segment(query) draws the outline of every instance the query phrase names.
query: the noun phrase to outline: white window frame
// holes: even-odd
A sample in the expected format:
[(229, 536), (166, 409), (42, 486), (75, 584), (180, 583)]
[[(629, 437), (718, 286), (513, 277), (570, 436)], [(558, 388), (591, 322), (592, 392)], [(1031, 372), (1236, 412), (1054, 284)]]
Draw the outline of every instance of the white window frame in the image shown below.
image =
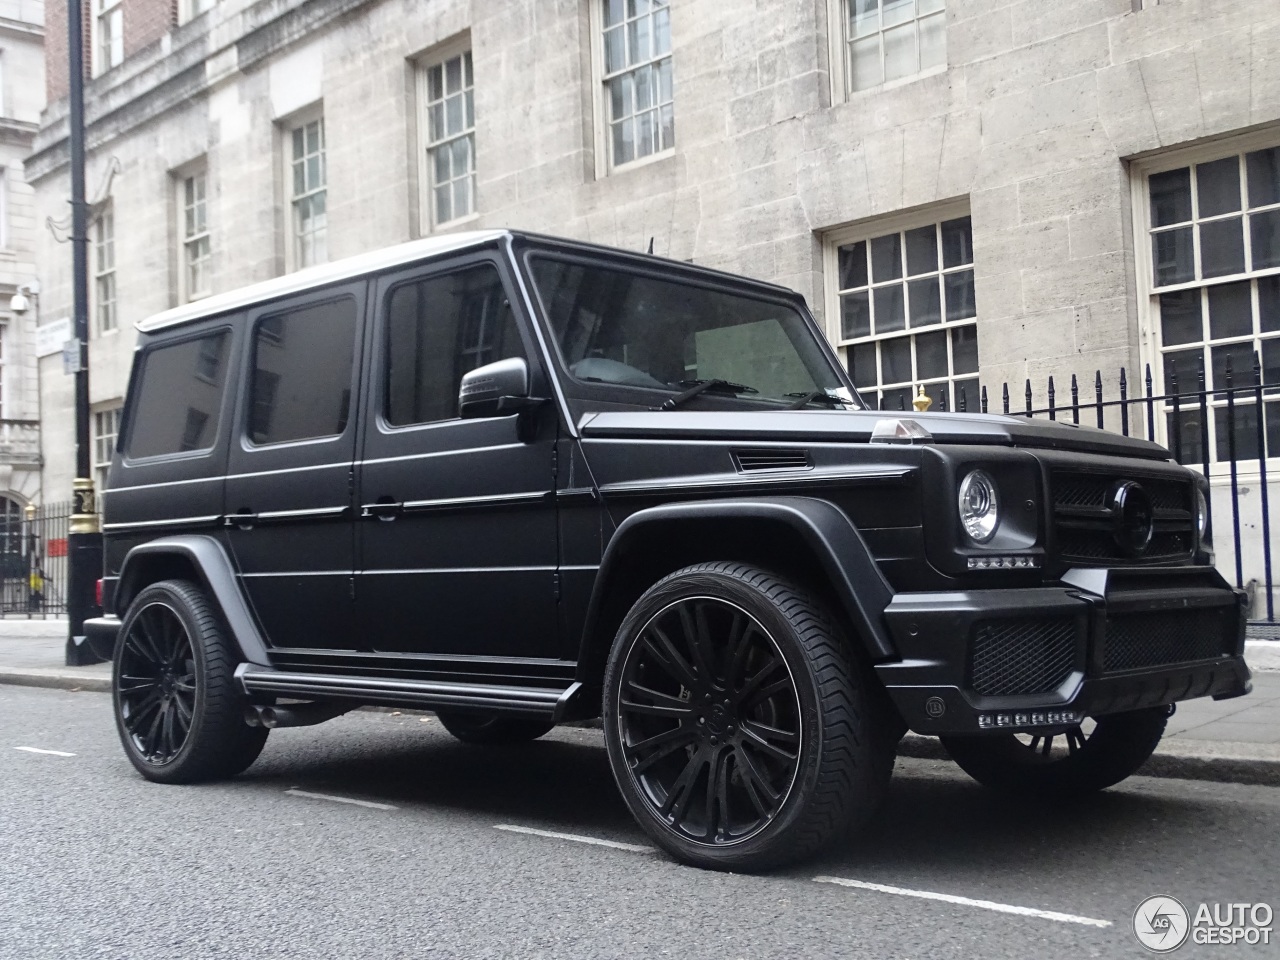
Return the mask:
[(0, 165), (0, 250), (6, 250), (10, 248), (9, 210), (9, 182), (8, 169)]
[[(475, 136), (474, 71), (470, 35), (466, 34), (419, 57), (414, 65), (417, 105), (418, 170), (420, 223), (424, 234), (443, 227), (452, 227), (479, 218), (476, 187), (477, 163)], [(452, 185), (465, 179), (469, 181), (468, 195), (469, 211), (440, 220), (435, 197), (437, 186), (434, 157), (437, 150), (451, 147), (454, 143), (463, 140), (469, 141), (469, 168), (462, 176), (452, 176), (448, 182)], [(449, 62), (462, 57), (463, 86), (461, 91), (464, 127), (461, 131), (432, 139), (430, 112), (434, 105), (447, 103), (449, 96), (434, 101), (430, 95), (429, 72), (436, 68), (442, 69), (442, 83)], [(467, 125), (468, 104), (471, 123)], [(468, 71), (472, 82), (467, 84)]]
[(8, 356), (10, 347), (9, 336), (10, 326), (8, 317), (0, 319), (0, 419), (6, 418), (8, 410), (7, 397), (9, 379), (7, 375)]
[(92, 0), (91, 35), (91, 49), (92, 73), (94, 77), (100, 76), (123, 62), (123, 0)]
[[(117, 269), (115, 251), (114, 206), (108, 201), (96, 211), (91, 223), (91, 236), (90, 263), (93, 275), (93, 331), (100, 336), (115, 332), (119, 327)], [(110, 298), (104, 297), (104, 290), (110, 293)]]
[[(947, 401), (947, 411), (958, 410), (959, 398), (954, 389), (956, 383), (979, 380), (979, 371), (956, 374), (950, 330), (972, 326), (976, 334), (981, 321), (979, 308), (975, 308), (975, 317), (947, 321), (945, 301), (940, 297), (941, 318), (939, 322), (925, 327), (911, 328), (909, 321), (909, 307), (904, 299), (904, 326), (902, 330), (847, 339), (843, 337), (841, 317), (838, 247), (941, 223), (972, 216), (967, 197), (943, 202), (909, 212), (867, 220), (829, 231), (823, 238), (824, 300), (824, 328), (852, 380), (854, 375), (848, 361), (848, 347), (911, 337), (912, 372), (916, 373), (914, 336), (947, 330), (947, 376), (898, 382), (864, 392), (863, 399), (874, 408), (879, 390), (897, 390), (908, 386), (913, 397), (922, 383), (932, 397), (938, 384), (947, 384), (953, 397)], [(936, 271), (918, 275), (940, 277), (976, 269), (975, 262), (947, 268), (941, 259), (941, 248)], [(973, 395), (965, 394), (966, 412), (978, 412), (980, 408), (980, 385)], [(878, 368), (876, 384), (880, 384), (880, 372)], [(908, 280), (905, 269), (901, 282)], [(935, 399), (934, 410), (941, 409)]]
[(106, 486), (107, 473), (110, 466), (118, 436), (122, 409), (122, 400), (116, 399), (93, 411), (93, 436), (92, 441), (93, 461), (92, 465), (96, 488), (100, 493)]
[[(1149, 181), (1153, 175), (1192, 166), (1193, 196), (1193, 223), (1200, 224), (1194, 166), (1280, 146), (1280, 130), (1272, 129), (1175, 150), (1130, 162), (1130, 179), (1140, 350), (1143, 373), (1149, 364), (1156, 397), (1170, 392), (1165, 376), (1164, 351), (1158, 304), (1160, 295), (1190, 289), (1204, 289), (1280, 274), (1280, 266), (1253, 270), (1249, 226), (1244, 226), (1245, 272), (1160, 286), (1155, 286)], [(1217, 424), (1212, 409), (1226, 407), (1226, 401), (1209, 399), (1210, 414), (1205, 441), (1208, 445), (1210, 479), (1227, 478), (1231, 462), (1217, 459)], [(1243, 335), (1239, 338), (1218, 338), (1171, 345), (1170, 350), (1187, 350), (1249, 339)], [(1167, 446), (1172, 442), (1164, 413), (1172, 409), (1171, 403), (1156, 413), (1156, 440)], [(1256, 283), (1251, 292), (1251, 313), (1256, 328), (1251, 338), (1255, 344), (1280, 335), (1257, 332), (1258, 301)], [(1257, 459), (1237, 457), (1238, 476), (1258, 477)], [(1179, 403), (1183, 417), (1199, 415), (1199, 398), (1191, 395)], [(1280, 468), (1280, 457), (1273, 453), (1266, 457), (1269, 477)], [(1193, 264), (1200, 265), (1199, 230), (1193, 230)], [(1207, 386), (1212, 387), (1212, 362), (1206, 363)], [(1233, 372), (1245, 376), (1244, 384), (1252, 383), (1252, 370)], [(1251, 398), (1237, 396), (1236, 402), (1252, 405)], [(1202, 463), (1186, 461), (1188, 466), (1202, 469)], [(1257, 209), (1280, 210), (1280, 204)], [(1247, 199), (1239, 214), (1247, 215)]]
[(178, 9), (178, 24), (184, 24), (213, 9), (220, 0), (179, 0)]
[[(849, 0), (827, 0), (828, 46), (832, 103), (841, 103), (869, 92), (889, 89), (945, 72), (950, 66), (945, 58), (946, 34), (944, 29), (944, 62), (904, 76), (856, 90), (852, 89), (853, 71), (851, 59), (851, 44), (854, 38), (849, 35)], [(920, 0), (913, 0), (917, 4), (914, 16), (908, 22), (915, 25), (915, 49), (918, 65), (920, 45), (919, 36)], [(946, 0), (931, 0), (941, 5), (941, 11), (930, 10), (923, 16), (938, 15), (946, 19)], [(884, 61), (883, 42), (883, 23), (876, 34), (880, 39), (882, 74)]]
[[(612, 74), (606, 74), (604, 50), (605, 40), (605, 5), (610, 0), (589, 0), (590, 59), (592, 72), (592, 98), (594, 118), (594, 145), (596, 176), (601, 179), (614, 171), (629, 170), (674, 156), (676, 149), (674, 106), (674, 60), (671, 48), (647, 61), (630, 65)], [(613, 161), (610, 115), (611, 110), (607, 87), (608, 80), (646, 66), (659, 64), (664, 60), (671, 60), (673, 77), (671, 108), (673, 116), (672, 145), (620, 164)], [(654, 94), (660, 118), (662, 103)], [(674, 4), (667, 2), (666, 7), (669, 18)]]
[[(289, 272), (329, 261), (328, 255), (327, 134), (322, 104), (292, 115), (282, 126), (281, 150), (286, 218), (286, 267)], [(321, 186), (305, 189), (302, 194), (295, 193), (294, 168), (294, 131), (305, 129), (313, 123), (319, 123), (320, 138), (319, 161)], [(323, 228), (311, 231), (312, 241), (320, 235), (323, 248), (320, 255), (313, 255), (310, 259), (303, 257), (303, 235), (299, 224), (300, 203), (323, 195), (325, 210), (325, 224)], [(311, 155), (304, 153), (304, 158)]]
[[(209, 226), (209, 179), (206, 165), (198, 164), (175, 174), (174, 181), (176, 214), (178, 302), (185, 303), (207, 296), (212, 292), (211, 266), (212, 262), (211, 241)], [(202, 284), (192, 280), (197, 267), (203, 278)]]

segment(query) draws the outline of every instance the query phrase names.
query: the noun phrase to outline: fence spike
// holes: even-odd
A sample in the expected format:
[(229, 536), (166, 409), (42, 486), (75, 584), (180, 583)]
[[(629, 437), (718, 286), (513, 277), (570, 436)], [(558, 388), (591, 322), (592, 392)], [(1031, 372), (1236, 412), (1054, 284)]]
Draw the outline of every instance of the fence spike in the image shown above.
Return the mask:
[(1100, 369), (1096, 369), (1095, 380), (1096, 421), (1099, 429), (1104, 428), (1104, 415), (1102, 398), (1103, 394), (1101, 374)]
[(1007, 381), (1003, 385), (1003, 411), (1006, 415), (1010, 413), (1010, 395)]
[(959, 389), (959, 403), (958, 408), (959, 412), (967, 412), (967, 403), (966, 388), (962, 385)]
[(1262, 544), (1263, 548), (1265, 596), (1266, 613), (1268, 621), (1275, 622), (1272, 564), (1272, 541), (1270, 523), (1266, 441), (1264, 419), (1265, 411), (1261, 361), (1258, 352), (1254, 350), (1253, 361), (1255, 388), (1257, 449), (1258, 454)]
[(1146, 404), (1147, 412), (1147, 440), (1154, 441), (1156, 436), (1155, 429), (1154, 413), (1153, 390), (1153, 382), (1150, 364), (1148, 362), (1145, 369)]
[(1051, 421), (1056, 420), (1055, 399), (1055, 389), (1054, 378), (1051, 374), (1048, 379), (1047, 391), (1048, 399), (1048, 414)]
[(1120, 406), (1122, 426), (1122, 432), (1125, 437), (1130, 436), (1129, 422), (1128, 399), (1128, 388), (1126, 370), (1123, 366), (1120, 369), (1119, 387), (1121, 403)]
[(1208, 407), (1208, 396), (1206, 388), (1206, 371), (1203, 353), (1201, 353), (1198, 366), (1198, 387), (1200, 416), (1199, 425), (1199, 436), (1197, 440), (1197, 444), (1201, 452), (1201, 464), (1205, 476), (1209, 477), (1210, 454), (1208, 444), (1209, 439), (1208, 420), (1209, 416)]
[(1032, 409), (1032, 393), (1031, 382), (1029, 377), (1026, 379), (1025, 394), (1026, 415), (1030, 417)]
[(1073, 423), (1079, 425), (1079, 393), (1077, 377), (1073, 372), (1071, 379), (1071, 399)]
[(1243, 588), (1243, 566), (1241, 552), (1241, 528), (1238, 504), (1239, 503), (1236, 431), (1235, 396), (1233, 389), (1233, 367), (1231, 353), (1225, 357), (1225, 383), (1227, 394), (1227, 413), (1228, 455), (1230, 463), (1230, 478), (1233, 506), (1233, 540), (1235, 555), (1236, 588)]
[(986, 386), (985, 385), (981, 387), (980, 403), (981, 403), (981, 412), (985, 414), (988, 412), (988, 398)]

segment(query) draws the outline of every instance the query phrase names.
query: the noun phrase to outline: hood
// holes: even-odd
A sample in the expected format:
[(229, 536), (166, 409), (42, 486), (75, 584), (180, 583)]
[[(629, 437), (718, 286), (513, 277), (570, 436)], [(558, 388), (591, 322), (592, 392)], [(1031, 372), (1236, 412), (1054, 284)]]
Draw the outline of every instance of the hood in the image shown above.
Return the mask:
[(1089, 427), (1009, 415), (899, 412), (859, 410), (841, 411), (747, 411), (624, 411), (589, 413), (578, 423), (584, 438), (666, 438), (755, 441), (868, 442), (876, 422), (885, 419), (912, 419), (930, 432), (934, 444), (995, 445), (1135, 457), (1167, 462), (1171, 454), (1159, 444)]

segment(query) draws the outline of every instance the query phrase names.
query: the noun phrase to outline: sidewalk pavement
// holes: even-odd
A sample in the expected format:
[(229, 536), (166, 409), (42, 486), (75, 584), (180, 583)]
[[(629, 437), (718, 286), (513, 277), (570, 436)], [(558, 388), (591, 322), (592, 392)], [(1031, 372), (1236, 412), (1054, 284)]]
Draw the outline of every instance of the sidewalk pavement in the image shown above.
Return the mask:
[[(1145, 775), (1280, 786), (1280, 641), (1250, 640), (1246, 649), (1246, 659), (1254, 673), (1254, 691), (1248, 696), (1219, 702), (1202, 698), (1180, 704), (1159, 747), (1140, 772)], [(110, 664), (75, 667), (63, 666), (64, 646), (68, 632), (67, 621), (0, 620), (0, 683), (88, 691), (110, 691)], [(937, 739), (908, 734), (898, 750), (904, 756), (945, 759), (946, 755)]]

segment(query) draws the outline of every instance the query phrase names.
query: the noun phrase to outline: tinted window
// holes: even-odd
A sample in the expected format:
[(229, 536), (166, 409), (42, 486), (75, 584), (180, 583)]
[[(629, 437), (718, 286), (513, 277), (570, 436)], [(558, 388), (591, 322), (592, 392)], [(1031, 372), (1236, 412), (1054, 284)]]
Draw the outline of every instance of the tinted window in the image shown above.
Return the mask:
[(525, 356), (507, 296), (495, 267), (483, 265), (396, 287), (389, 296), (386, 309), (386, 342), (387, 388), (385, 416), (388, 423), (399, 426), (451, 419), (458, 415), (458, 391), (463, 374), (497, 360)]
[(229, 333), (223, 330), (202, 337), (155, 348), (147, 352), (143, 360), (138, 390), (130, 417), (128, 452), (134, 459), (188, 451), (210, 449), (215, 440), (226, 379)]
[(348, 419), (357, 311), (355, 299), (347, 298), (266, 317), (255, 327), (254, 356), (250, 401), (249, 436), (254, 443), (261, 444), (336, 436), (344, 431)]

